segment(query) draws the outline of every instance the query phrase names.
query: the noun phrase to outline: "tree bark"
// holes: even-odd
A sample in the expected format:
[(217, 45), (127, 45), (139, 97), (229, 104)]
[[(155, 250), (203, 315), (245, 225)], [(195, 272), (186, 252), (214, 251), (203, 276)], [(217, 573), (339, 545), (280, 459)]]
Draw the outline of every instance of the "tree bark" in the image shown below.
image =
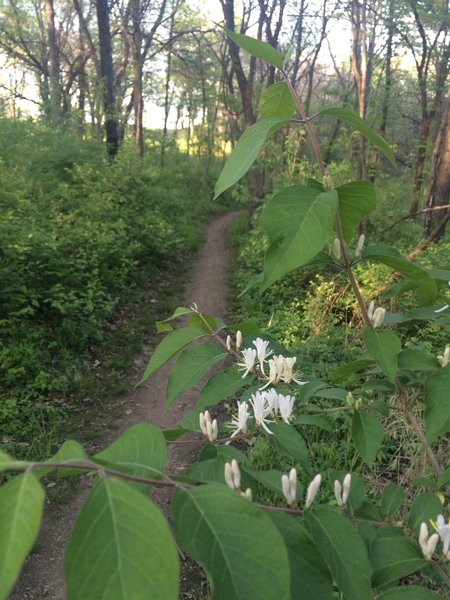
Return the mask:
[(110, 158), (114, 158), (117, 154), (119, 145), (119, 131), (116, 113), (115, 100), (114, 77), (109, 12), (108, 4), (107, 0), (97, 0), (97, 15), (99, 35), (100, 65), (101, 69), (102, 85), (105, 125), (107, 151)]
[[(357, 90), (358, 115), (363, 119), (365, 118), (366, 106), (367, 82), (368, 75), (367, 62), (366, 16), (366, 4), (357, 0), (352, 0), (351, 6), (352, 16), (352, 68)], [(360, 134), (358, 138), (358, 179), (367, 179), (366, 150), (366, 143), (365, 136)]]
[(47, 35), (49, 62), (49, 116), (52, 123), (56, 124), (60, 121), (61, 115), (61, 97), (60, 76), (59, 53), (55, 23), (55, 14), (53, 0), (45, 0), (45, 12), (47, 31)]
[[(450, 87), (442, 110), (440, 123), (435, 141), (432, 157), (430, 176), (428, 191), (425, 203), (425, 207), (429, 209), (449, 204), (450, 187)], [(423, 214), (422, 222), (426, 233), (430, 235), (432, 231), (436, 231), (436, 240), (444, 235), (445, 231), (445, 225), (449, 218), (449, 210), (431, 210)]]

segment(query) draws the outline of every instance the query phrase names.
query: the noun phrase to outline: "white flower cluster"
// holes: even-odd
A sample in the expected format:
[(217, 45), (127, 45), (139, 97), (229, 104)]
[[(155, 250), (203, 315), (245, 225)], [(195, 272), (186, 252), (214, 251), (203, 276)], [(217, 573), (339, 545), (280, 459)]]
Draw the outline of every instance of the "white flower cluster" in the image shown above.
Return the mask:
[[(231, 439), (241, 433), (245, 434), (248, 430), (247, 422), (249, 418), (254, 418), (256, 427), (262, 427), (267, 433), (272, 434), (267, 425), (270, 422), (268, 417), (274, 418), (278, 416), (286, 423), (289, 424), (295, 401), (295, 397), (288, 395), (278, 394), (274, 388), (266, 391), (258, 391), (252, 395), (248, 402), (237, 402), (238, 412), (236, 416), (231, 420), (230, 426), (235, 429), (231, 435)], [(249, 411), (249, 406), (253, 410), (253, 416)]]
[[(297, 482), (297, 472), (295, 468), (292, 468), (287, 476), (287, 474), (282, 475), (281, 481), (283, 494), (289, 506), (296, 504)], [(338, 506), (342, 507), (346, 505), (348, 498), (351, 482), (351, 474), (349, 473), (344, 477), (343, 486), (337, 479), (334, 483), (334, 492)], [(309, 509), (313, 502), (319, 490), (321, 483), (321, 475), (317, 474), (308, 486), (305, 503), (305, 508)]]
[(218, 429), (217, 420), (215, 419), (211, 421), (210, 413), (206, 410), (204, 413), (200, 412), (199, 417), (199, 422), (201, 430), (204, 436), (208, 438), (211, 443), (217, 439), (218, 433)]
[[(260, 389), (262, 390), (271, 385), (275, 385), (281, 381), (288, 384), (294, 382), (302, 386), (305, 382), (299, 381), (293, 369), (296, 361), (296, 357), (285, 357), (282, 355), (274, 355), (272, 350), (269, 347), (269, 342), (258, 337), (251, 343), (256, 347), (243, 349), (241, 352), (244, 360), (237, 365), (244, 371), (242, 378), (244, 378), (255, 369), (255, 365), (258, 364), (260, 375), (266, 380), (266, 384)], [(265, 370), (266, 362), (269, 367), (269, 372), (267, 375)]]
[(423, 555), (428, 560), (430, 561), (440, 539), (442, 543), (442, 555), (445, 560), (450, 561), (450, 519), (447, 524), (442, 514), (437, 517), (436, 522), (431, 520), (431, 523), (436, 532), (429, 536), (427, 524), (423, 522), (420, 527), (419, 542)]
[(241, 476), (239, 466), (236, 459), (232, 459), (230, 463), (225, 463), (224, 473), (225, 481), (230, 489), (235, 490), (240, 492), (241, 496), (250, 501), (252, 501), (252, 490), (248, 487), (245, 492), (241, 491)]

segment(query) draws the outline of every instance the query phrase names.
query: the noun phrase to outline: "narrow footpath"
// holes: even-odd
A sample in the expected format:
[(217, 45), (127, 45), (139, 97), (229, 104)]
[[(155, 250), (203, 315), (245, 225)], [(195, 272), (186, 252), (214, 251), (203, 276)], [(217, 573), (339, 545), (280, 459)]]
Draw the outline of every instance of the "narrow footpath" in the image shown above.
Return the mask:
[[(47, 501), (42, 528), (34, 550), (26, 562), (18, 583), (10, 596), (10, 600), (65, 600), (63, 569), (63, 550), (66, 546), (75, 517), (89, 489), (89, 480), (85, 477), (74, 491), (70, 500), (66, 503), (56, 505)], [(206, 228), (204, 245), (192, 270), (190, 280), (187, 285), (183, 305), (188, 306), (195, 302), (201, 311), (222, 318), (226, 318), (227, 276), (226, 230), (239, 213), (233, 212), (215, 218)], [(163, 411), (167, 378), (170, 366), (160, 368), (146, 385), (133, 389), (122, 399), (126, 408), (125, 413), (105, 431), (102, 447), (106, 447), (128, 428), (137, 423), (149, 422), (162, 428), (172, 428), (178, 425), (182, 417), (195, 403), (198, 391), (194, 389), (184, 394), (168, 413)], [(168, 473), (180, 473), (188, 466), (199, 445), (180, 444), (169, 447)], [(142, 374), (153, 349), (148, 345), (136, 360), (135, 369), (137, 378)], [(169, 499), (167, 495), (158, 493), (154, 499), (166, 514)]]

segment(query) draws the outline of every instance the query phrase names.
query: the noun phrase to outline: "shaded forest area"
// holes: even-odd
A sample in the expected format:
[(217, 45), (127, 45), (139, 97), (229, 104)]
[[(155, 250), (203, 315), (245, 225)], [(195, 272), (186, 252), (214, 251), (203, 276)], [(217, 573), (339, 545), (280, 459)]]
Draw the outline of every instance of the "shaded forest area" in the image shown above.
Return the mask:
[[(4, 444), (28, 448), (26, 440), (63, 414), (75, 395), (85, 395), (97, 376), (90, 368), (92, 352), (124, 305), (138, 295), (149, 276), (163, 277), (167, 265), (197, 243), (201, 232), (192, 226), (211, 210), (211, 186), (223, 160), (244, 130), (257, 120), (260, 94), (278, 78), (274, 68), (245, 53), (225, 34), (222, 27), (266, 41), (286, 56), (284, 68), (310, 116), (323, 104), (351, 108), (387, 140), (395, 152), (396, 167), (389, 166), (367, 142), (344, 122), (323, 117), (315, 121), (324, 159), (336, 184), (354, 176), (384, 183), (384, 230), (408, 222), (411, 259), (444, 235), (449, 215), (450, 159), (448, 78), (450, 43), (448, 2), (375, 0), (360, 2), (261, 0), (208, 2), (212, 21), (198, 4), (183, 0), (107, 2), (2, 0), (0, 10), (1, 94), (1, 281), (1, 425)], [(231, 201), (247, 204), (250, 214), (282, 183), (304, 181), (315, 172), (308, 162), (312, 152), (301, 123), (284, 127), (287, 135), (273, 138), (257, 165), (229, 195)], [(159, 126), (146, 126), (154, 111), (161, 115)], [(362, 225), (366, 234), (373, 222)]]

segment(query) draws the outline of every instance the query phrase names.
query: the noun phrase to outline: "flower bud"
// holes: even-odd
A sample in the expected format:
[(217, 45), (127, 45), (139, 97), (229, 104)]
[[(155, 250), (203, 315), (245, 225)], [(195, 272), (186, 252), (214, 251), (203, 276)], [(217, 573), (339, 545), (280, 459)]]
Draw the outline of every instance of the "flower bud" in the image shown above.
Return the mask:
[(341, 260), (341, 247), (340, 242), (338, 238), (335, 238), (333, 245), (333, 254), (336, 260), (339, 261)]
[(239, 467), (236, 459), (232, 459), (231, 463), (225, 463), (224, 470), (225, 481), (230, 488), (234, 490), (240, 490), (240, 485), (241, 479)]
[(241, 496), (250, 502), (254, 501), (253, 500), (252, 492), (251, 488), (247, 488), (245, 491), (240, 493)]
[(343, 487), (342, 498), (343, 504), (344, 506), (347, 502), (350, 490), (351, 480), (351, 475), (349, 472), (345, 477), (343, 483)]
[(231, 352), (231, 336), (229, 335), (227, 335), (226, 342), (226, 347), (229, 352)]
[(316, 496), (320, 487), (321, 481), (321, 475), (319, 474), (314, 477), (314, 478), (309, 485), (307, 490), (307, 494), (305, 503), (305, 507), (308, 509), (310, 507)]
[(236, 350), (239, 351), (242, 344), (242, 333), (239, 329), (236, 334)]
[(343, 505), (342, 492), (342, 488), (341, 483), (337, 480), (335, 480), (334, 485), (334, 493), (338, 506), (342, 507)]
[(373, 316), (373, 327), (376, 328), (380, 327), (383, 323), (385, 317), (386, 309), (379, 307), (375, 309)]
[(365, 239), (365, 235), (363, 234), (361, 234), (358, 240), (355, 250), (355, 257), (357, 257), (361, 256), (362, 251), (364, 247)]
[(351, 408), (353, 408), (355, 405), (355, 400), (353, 395), (352, 392), (348, 392), (346, 397), (347, 405)]

